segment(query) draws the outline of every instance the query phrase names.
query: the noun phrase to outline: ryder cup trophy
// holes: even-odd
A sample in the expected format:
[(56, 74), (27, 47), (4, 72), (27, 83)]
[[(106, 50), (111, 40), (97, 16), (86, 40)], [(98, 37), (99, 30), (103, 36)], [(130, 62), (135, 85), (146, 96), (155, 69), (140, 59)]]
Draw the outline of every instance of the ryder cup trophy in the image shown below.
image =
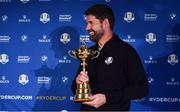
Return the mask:
[[(68, 52), (70, 56), (76, 59), (79, 59), (81, 62), (82, 69), (85, 73), (87, 64), (86, 61), (89, 59), (93, 59), (98, 57), (99, 56), (99, 52), (91, 49), (88, 49), (85, 43), (86, 42), (82, 42), (82, 44), (80, 48), (75, 50), (71, 50)], [(78, 102), (89, 101), (91, 100), (87, 98), (91, 95), (91, 90), (89, 85), (88, 82), (84, 82), (86, 83), (78, 84), (77, 83), (76, 95), (75, 93), (74, 101)]]

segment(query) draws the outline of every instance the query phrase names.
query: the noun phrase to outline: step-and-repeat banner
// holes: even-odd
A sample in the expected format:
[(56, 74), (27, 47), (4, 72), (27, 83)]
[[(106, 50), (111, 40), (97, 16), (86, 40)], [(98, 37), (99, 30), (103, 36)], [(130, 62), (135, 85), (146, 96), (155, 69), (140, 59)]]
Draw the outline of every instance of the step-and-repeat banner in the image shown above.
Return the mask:
[(150, 92), (148, 96), (142, 99), (133, 101), (132, 102), (131, 110), (180, 110), (180, 66), (179, 62), (180, 50), (180, 45), (179, 41), (180, 35), (180, 10), (179, 6), (180, 2), (177, 0), (142, 0), (138, 1), (134, 0), (0, 0), (0, 111), (23, 111), (40, 110), (44, 111), (49, 110), (66, 111), (75, 110), (79, 110), (79, 104), (73, 102), (73, 95), (71, 91), (71, 83), (74, 78), (80, 62), (72, 58), (68, 55), (68, 51), (70, 50), (79, 48), (83, 39), (89, 47), (94, 44), (89, 40), (89, 36), (85, 29), (86, 25), (84, 11), (90, 6), (97, 3), (102, 3), (111, 6), (114, 11), (116, 20), (114, 32), (119, 35), (121, 39), (130, 44), (136, 49), (140, 56), (148, 77), (150, 88)]

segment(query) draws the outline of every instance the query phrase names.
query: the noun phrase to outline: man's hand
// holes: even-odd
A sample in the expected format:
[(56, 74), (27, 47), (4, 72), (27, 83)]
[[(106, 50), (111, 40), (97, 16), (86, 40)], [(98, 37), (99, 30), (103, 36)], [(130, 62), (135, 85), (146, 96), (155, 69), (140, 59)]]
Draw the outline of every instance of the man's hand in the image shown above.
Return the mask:
[(101, 106), (106, 103), (106, 96), (103, 94), (96, 94), (94, 95), (89, 97), (87, 97), (93, 101), (83, 102), (83, 104), (84, 104), (95, 107), (95, 108), (99, 108)]
[(89, 82), (89, 78), (87, 74), (87, 70), (86, 72), (81, 71), (79, 75), (78, 73), (78, 76), (76, 78), (76, 84), (80, 84), (84, 83)]

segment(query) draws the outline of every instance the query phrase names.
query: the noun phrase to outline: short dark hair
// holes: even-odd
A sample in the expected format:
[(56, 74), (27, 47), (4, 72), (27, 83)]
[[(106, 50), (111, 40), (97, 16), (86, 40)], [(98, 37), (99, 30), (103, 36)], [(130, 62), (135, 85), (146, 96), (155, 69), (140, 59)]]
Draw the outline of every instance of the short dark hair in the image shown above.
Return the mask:
[(97, 4), (95, 5), (94, 5), (89, 8), (85, 11), (85, 15), (87, 16), (88, 15), (93, 15), (98, 19), (101, 21), (103, 21), (106, 17), (109, 21), (111, 30), (113, 30), (114, 24), (115, 19), (114, 14), (111, 8), (108, 6), (104, 4)]

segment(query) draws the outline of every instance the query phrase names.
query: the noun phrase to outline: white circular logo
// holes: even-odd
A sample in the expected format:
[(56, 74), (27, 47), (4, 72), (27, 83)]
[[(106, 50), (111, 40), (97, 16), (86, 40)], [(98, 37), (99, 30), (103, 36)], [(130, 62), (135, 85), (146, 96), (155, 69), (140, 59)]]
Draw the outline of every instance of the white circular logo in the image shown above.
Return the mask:
[(146, 42), (148, 42), (150, 44), (154, 44), (152, 43), (156, 42), (156, 35), (153, 33), (148, 33), (146, 36), (146, 40), (145, 38)]
[(18, 80), (20, 84), (24, 85), (28, 83), (29, 81), (28, 76), (26, 74), (22, 74), (19, 76), (19, 80)]
[(7, 54), (1, 54), (0, 57), (0, 63), (5, 64), (8, 62), (9, 62), (9, 58)]
[(134, 18), (134, 13), (130, 12), (126, 12), (124, 15), (124, 20), (129, 23), (133, 21), (134, 21), (135, 17)]
[(174, 65), (177, 63), (178, 63), (178, 56), (174, 54), (172, 54), (168, 56), (168, 60), (167, 60), (169, 64)]
[(47, 13), (42, 13), (40, 16), (40, 21), (45, 24), (46, 23), (50, 21), (50, 15)]
[(71, 38), (70, 40), (70, 35), (67, 33), (63, 33), (62, 35), (61, 33), (60, 42), (61, 42), (65, 44), (68, 44), (66, 43), (70, 42)]
[(108, 65), (112, 63), (113, 61), (113, 57), (107, 57), (105, 61), (106, 64)]

